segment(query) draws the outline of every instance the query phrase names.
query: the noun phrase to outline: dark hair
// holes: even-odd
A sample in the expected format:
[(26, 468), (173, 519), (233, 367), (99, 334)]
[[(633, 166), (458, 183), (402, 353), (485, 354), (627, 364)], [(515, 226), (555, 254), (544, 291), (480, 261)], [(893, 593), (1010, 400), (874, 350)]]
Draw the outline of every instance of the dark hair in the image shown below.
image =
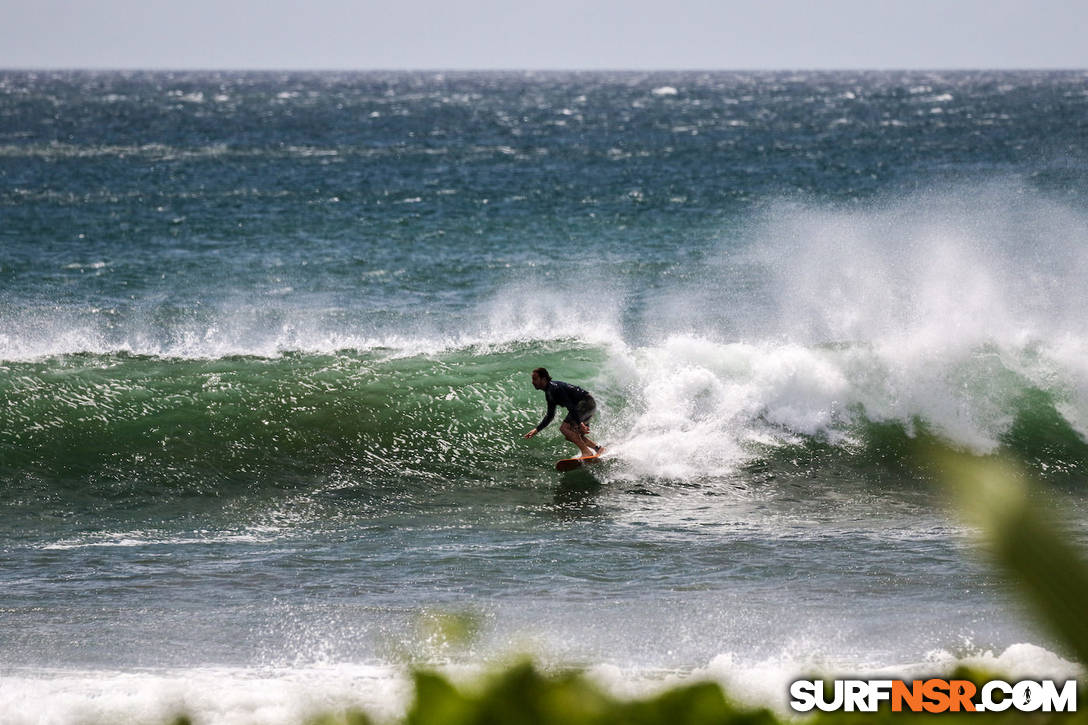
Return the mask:
[(538, 367), (532, 371), (534, 373), (550, 382), (551, 381), (551, 377), (549, 373), (546, 369), (542, 367)]

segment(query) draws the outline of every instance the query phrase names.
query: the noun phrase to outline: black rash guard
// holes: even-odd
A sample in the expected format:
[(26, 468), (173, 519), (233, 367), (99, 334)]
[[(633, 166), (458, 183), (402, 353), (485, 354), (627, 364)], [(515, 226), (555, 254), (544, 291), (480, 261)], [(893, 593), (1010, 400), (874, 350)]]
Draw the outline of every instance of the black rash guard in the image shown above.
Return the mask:
[(569, 413), (566, 419), (572, 422), (576, 419), (581, 422), (588, 420), (595, 408), (595, 403), (591, 395), (585, 390), (577, 386), (562, 381), (550, 380), (544, 391), (548, 408), (547, 413), (536, 428), (538, 432), (544, 429), (553, 419), (557, 405), (563, 406)]

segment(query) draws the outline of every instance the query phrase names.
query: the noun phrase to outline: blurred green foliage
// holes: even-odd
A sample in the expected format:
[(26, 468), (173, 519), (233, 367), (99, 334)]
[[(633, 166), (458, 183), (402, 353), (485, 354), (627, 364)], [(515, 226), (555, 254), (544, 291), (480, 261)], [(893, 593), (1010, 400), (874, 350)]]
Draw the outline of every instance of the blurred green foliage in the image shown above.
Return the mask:
[(519, 663), (498, 674), (481, 693), (470, 694), (456, 688), (440, 675), (421, 672), (416, 674), (416, 700), (406, 718), (407, 725), (482, 725), (504, 723), (516, 723), (528, 725), (593, 725), (608, 723), (691, 725), (719, 722), (744, 723), (773, 723), (777, 720), (766, 709), (750, 710), (738, 708), (727, 701), (720, 687), (712, 683), (697, 683), (676, 688), (651, 699), (634, 702), (618, 700), (606, 694), (575, 672), (546, 677), (529, 663)]
[(963, 454), (944, 452), (935, 456), (945, 486), (952, 495), (955, 508), (979, 529), (996, 563), (1008, 573), (1042, 624), (1049, 629), (1080, 663), (1088, 662), (1088, 567), (1081, 554), (1058, 528), (1055, 516), (1037, 501), (1038, 484), (1032, 483), (1028, 474), (1014, 463), (995, 459), (981, 459)]

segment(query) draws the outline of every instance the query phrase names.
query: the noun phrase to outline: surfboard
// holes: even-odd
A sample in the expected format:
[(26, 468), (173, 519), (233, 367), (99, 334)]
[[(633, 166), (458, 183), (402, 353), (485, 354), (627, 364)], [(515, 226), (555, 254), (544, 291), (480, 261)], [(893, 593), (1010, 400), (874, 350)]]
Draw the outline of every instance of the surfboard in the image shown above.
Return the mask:
[(574, 470), (583, 466), (584, 464), (595, 463), (599, 461), (600, 457), (599, 455), (589, 457), (565, 459), (558, 461), (555, 467), (557, 472), (564, 472)]

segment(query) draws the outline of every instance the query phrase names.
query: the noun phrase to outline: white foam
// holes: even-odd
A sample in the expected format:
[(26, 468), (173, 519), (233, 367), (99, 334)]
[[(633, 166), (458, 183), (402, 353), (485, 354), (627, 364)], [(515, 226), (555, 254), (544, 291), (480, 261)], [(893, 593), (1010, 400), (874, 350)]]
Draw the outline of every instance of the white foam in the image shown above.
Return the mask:
[[(30, 669), (9, 670), (0, 675), (0, 711), (4, 725), (64, 725), (75, 722), (145, 723), (165, 722), (182, 713), (208, 725), (284, 725), (302, 722), (316, 715), (358, 709), (379, 720), (403, 717), (413, 694), (407, 671), (399, 666), (343, 663), (290, 668), (252, 668), (206, 667), (128, 670)], [(788, 683), (801, 677), (913, 678), (948, 674), (962, 664), (1014, 680), (1046, 678), (1064, 680), (1083, 676), (1083, 668), (1040, 646), (1021, 642), (999, 652), (983, 651), (957, 657), (941, 650), (918, 662), (861, 666), (849, 661), (837, 662), (817, 653), (783, 652), (777, 656), (753, 659), (734, 653), (722, 653), (700, 667), (676, 669), (599, 663), (585, 669), (589, 679), (615, 696), (624, 699), (648, 698), (672, 687), (703, 681), (718, 682), (732, 699), (751, 707), (768, 707), (788, 714)], [(462, 685), (473, 683), (490, 669), (480, 664), (442, 667), (440, 671)]]
[(1053, 679), (1061, 681), (1083, 677), (1083, 668), (1040, 646), (1023, 643), (1011, 645), (1001, 652), (983, 651), (957, 657), (945, 651), (931, 653), (924, 661), (881, 665), (861, 665), (851, 661), (836, 661), (821, 654), (786, 651), (776, 656), (753, 660), (734, 653), (724, 653), (715, 657), (705, 666), (686, 671), (631, 669), (610, 665), (597, 665), (586, 671), (592, 680), (613, 694), (625, 698), (646, 697), (676, 686), (701, 681), (717, 682), (735, 702), (751, 707), (769, 707), (783, 714), (790, 714), (788, 695), (790, 683), (801, 678), (880, 678), (907, 679), (951, 674), (958, 666), (967, 666), (1016, 681), (1023, 679)]
[(619, 426), (625, 429), (619, 436), (624, 442), (613, 449), (626, 463), (629, 476), (652, 475), (683, 478), (700, 473), (724, 473), (748, 456), (744, 445), (767, 426), (781, 426), (795, 432), (812, 433), (831, 430), (839, 401), (849, 396), (848, 381), (824, 352), (792, 345), (776, 346), (738, 343), (724, 344), (698, 337), (671, 335), (662, 345), (628, 352), (628, 359), (619, 361), (618, 378), (629, 380), (638, 391), (632, 395), (640, 402)]
[(293, 725), (323, 713), (360, 709), (381, 719), (403, 715), (412, 689), (402, 671), (388, 666), (330, 665), (288, 670), (270, 669), (201, 668), (174, 670), (108, 671), (58, 670), (26, 670), (0, 675), (0, 718), (7, 725), (65, 725), (76, 722), (147, 723), (168, 721), (180, 714), (190, 715), (196, 722), (218, 725)]
[(810, 346), (788, 343), (723, 343), (697, 336), (672, 335), (659, 345), (635, 349), (616, 349), (605, 377), (625, 383), (625, 396), (635, 402), (608, 425), (608, 438), (619, 441), (612, 454), (622, 460), (621, 477), (657, 476), (681, 479), (702, 475), (726, 474), (751, 457), (754, 446), (798, 443), (800, 435), (824, 437), (833, 443), (849, 444), (859, 421), (898, 421), (910, 432), (916, 415), (956, 442), (986, 451), (1011, 422), (1012, 401), (1020, 388), (985, 390), (985, 376), (972, 390), (960, 390), (954, 372), (971, 358), (913, 355), (901, 349), (863, 345), (838, 347)]
[(1083, 667), (1062, 657), (1040, 646), (1028, 643), (1017, 643), (996, 654), (989, 650), (958, 657), (942, 650), (929, 653), (926, 664), (917, 666), (919, 671), (932, 671), (935, 666), (942, 672), (949, 671), (960, 665), (1006, 676), (1012, 679), (1049, 679), (1062, 680), (1078, 678), (1084, 675)]
[(1013, 423), (1019, 397), (1030, 384), (1059, 394), (1057, 409), (1075, 430), (1084, 432), (1088, 417), (1088, 348), (1079, 342), (1037, 350), (960, 347), (958, 343), (927, 343), (920, 339), (886, 340), (876, 344), (825, 346), (788, 343), (724, 343), (697, 336), (672, 335), (659, 345), (633, 349), (617, 346), (600, 387), (622, 383), (625, 397), (634, 403), (623, 411), (610, 411), (614, 419), (607, 427), (608, 438), (617, 441), (612, 453), (624, 462), (623, 477), (659, 476), (678, 479), (727, 473), (752, 456), (753, 447), (797, 443), (800, 435), (822, 437), (836, 444), (851, 444), (859, 423), (871, 421), (896, 422), (911, 434), (918, 419), (950, 441), (982, 453), (993, 450)]

